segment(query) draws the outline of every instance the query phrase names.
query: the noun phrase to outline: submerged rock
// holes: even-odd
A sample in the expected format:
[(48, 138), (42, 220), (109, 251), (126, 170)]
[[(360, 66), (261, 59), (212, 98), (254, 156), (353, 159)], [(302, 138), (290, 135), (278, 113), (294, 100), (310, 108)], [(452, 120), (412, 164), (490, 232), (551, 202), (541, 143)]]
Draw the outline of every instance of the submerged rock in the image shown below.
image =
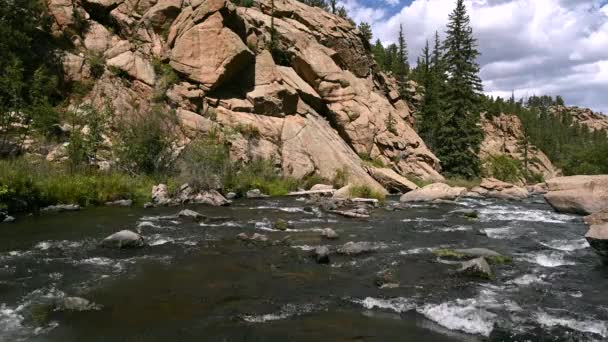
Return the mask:
[(339, 236), (333, 229), (329, 228), (324, 228), (321, 234), (321, 236), (327, 239), (338, 239), (339, 237)]
[(475, 259), (463, 262), (462, 262), (461, 267), (457, 272), (462, 275), (481, 278), (491, 280), (489, 279), (494, 279), (494, 275), (490, 266), (484, 257), (480, 257)]
[(280, 218), (276, 220), (275, 221), (273, 224), (273, 229), (277, 230), (286, 231), (291, 225), (285, 220)]
[(322, 264), (329, 264), (330, 262), (330, 251), (328, 247), (324, 246), (320, 246), (314, 249), (313, 255), (317, 263)]
[(502, 255), (502, 254), (486, 248), (470, 248), (468, 249), (439, 249), (433, 250), (433, 254), (434, 254), (440, 257), (455, 260), (464, 260), (477, 258), (482, 257), (491, 263), (496, 264), (501, 264), (508, 263), (512, 261), (511, 257)]
[(600, 257), (604, 264), (608, 265), (608, 223), (597, 225), (592, 225), (588, 231), (585, 236), (590, 245)]
[(78, 211), (81, 209), (80, 205), (76, 204), (60, 204), (56, 205), (52, 205), (47, 207), (40, 209), (45, 212), (59, 212), (74, 211)]
[(108, 202), (105, 203), (106, 206), (119, 207), (128, 207), (132, 206), (133, 202), (132, 200), (128, 199), (126, 200), (120, 200)]
[(86, 299), (79, 297), (67, 297), (62, 300), (62, 302), (58, 305), (60, 310), (75, 311), (84, 311), (97, 310), (101, 309), (101, 306), (93, 303)]
[(374, 281), (375, 285), (379, 287), (397, 287), (399, 286), (397, 277), (396, 276), (393, 270), (389, 269), (386, 269), (381, 271), (377, 273), (375, 278)]
[(245, 233), (241, 233), (237, 235), (237, 239), (242, 240), (240, 241), (261, 242), (268, 242), (269, 238), (265, 235), (263, 234), (255, 233), (250, 237)]
[(183, 218), (187, 218), (192, 219), (195, 221), (201, 221), (206, 218), (205, 217), (205, 216), (193, 210), (188, 209), (184, 209), (177, 214), (178, 217)]
[(417, 189), (407, 193), (400, 198), (400, 202), (419, 202), (424, 201), (447, 200), (454, 200), (459, 197), (463, 195), (467, 192), (467, 189), (462, 187), (451, 187), (444, 183), (435, 183), (426, 186), (420, 189)]
[(144, 240), (142, 236), (134, 232), (128, 230), (124, 230), (113, 234), (106, 238), (101, 243), (102, 247), (113, 248), (136, 248), (144, 246)]
[(266, 198), (270, 196), (265, 194), (264, 194), (258, 189), (255, 189), (247, 191), (246, 196), (246, 198), (251, 199), (255, 199)]
[(365, 213), (355, 210), (331, 210), (328, 212), (335, 214), (349, 218), (368, 218), (370, 217), (369, 213), (365, 212)]
[(353, 242), (351, 241), (338, 248), (337, 252), (341, 254), (352, 256), (367, 253), (375, 252), (378, 248), (376, 245), (370, 242), (362, 241), (364, 242)]

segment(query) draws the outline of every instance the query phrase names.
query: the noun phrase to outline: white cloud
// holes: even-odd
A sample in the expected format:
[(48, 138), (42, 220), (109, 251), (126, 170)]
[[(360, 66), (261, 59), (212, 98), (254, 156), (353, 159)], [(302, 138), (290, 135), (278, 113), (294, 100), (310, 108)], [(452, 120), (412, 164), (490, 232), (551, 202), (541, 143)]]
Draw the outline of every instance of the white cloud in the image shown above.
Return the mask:
[(400, 0), (385, 0), (385, 1), (388, 5), (395, 6), (399, 4), (400, 2)]
[[(465, 0), (482, 55), (479, 60), (482, 67), (481, 75), (486, 92), (510, 96), (512, 90), (516, 90), (516, 96), (549, 93), (553, 95), (562, 94), (569, 103), (608, 112), (608, 19), (608, 4), (604, 5), (598, 0)], [(449, 15), (455, 4), (455, 0), (416, 0), (394, 13), (388, 13), (385, 9), (366, 7), (357, 0), (346, 0), (345, 5), (356, 22), (365, 21), (371, 24), (375, 37), (386, 43), (395, 42), (401, 22), (404, 26), (410, 53), (410, 62), (415, 61), (426, 39), (432, 39), (437, 29), (442, 36)]]

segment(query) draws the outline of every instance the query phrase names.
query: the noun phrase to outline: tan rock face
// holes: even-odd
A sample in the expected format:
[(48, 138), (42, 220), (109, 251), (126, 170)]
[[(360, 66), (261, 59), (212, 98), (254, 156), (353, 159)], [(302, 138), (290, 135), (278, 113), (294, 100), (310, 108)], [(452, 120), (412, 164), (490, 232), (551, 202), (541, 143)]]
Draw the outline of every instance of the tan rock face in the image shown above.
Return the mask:
[(400, 202), (419, 202), (423, 201), (446, 200), (454, 200), (460, 196), (464, 195), (467, 191), (467, 189), (462, 187), (450, 187), (449, 185), (442, 183), (435, 183), (426, 186), (420, 189), (415, 190), (407, 193), (400, 198)]
[(203, 22), (189, 29), (177, 38), (171, 56), (171, 64), (175, 70), (185, 75), (191, 80), (199, 83), (207, 90), (214, 89), (234, 76), (240, 71), (253, 64), (253, 54), (242, 41), (236, 33), (224, 27), (222, 14), (217, 12)]
[(587, 126), (590, 130), (595, 131), (599, 130), (604, 131), (608, 133), (608, 116), (593, 112), (593, 111), (587, 108), (572, 107), (558, 106), (554, 106), (549, 108), (549, 112), (555, 115), (566, 113), (571, 114), (574, 121), (584, 126)]
[(141, 54), (136, 52), (127, 51), (111, 59), (106, 62), (107, 65), (115, 67), (124, 71), (134, 78), (139, 80), (149, 85), (154, 85), (156, 77), (154, 69), (150, 62)]
[(390, 192), (397, 193), (406, 193), (420, 188), (415, 184), (397, 173), (393, 169), (384, 168), (366, 167), (366, 169), (371, 176), (382, 185)]
[(591, 214), (608, 207), (608, 175), (600, 175), (596, 176), (575, 176), (555, 178), (547, 181), (548, 188), (548, 192), (544, 197), (556, 211), (570, 213), (587, 214)]
[[(484, 133), (484, 140), (481, 145), (480, 156), (482, 161), (491, 156), (506, 155), (512, 158), (523, 162), (524, 158), (524, 150), (521, 143), (524, 139), (522, 124), (518, 117), (514, 115), (500, 114), (502, 115), (491, 118), (486, 118), (483, 114), (481, 121)], [(555, 167), (544, 153), (531, 144), (528, 149), (528, 170), (533, 173), (542, 174), (545, 179), (551, 179), (560, 175), (561, 171)], [(526, 182), (522, 178), (522, 184)]]
[(595, 225), (608, 224), (608, 207), (604, 209), (603, 209), (592, 214), (584, 218), (585, 223), (591, 226), (591, 225)]

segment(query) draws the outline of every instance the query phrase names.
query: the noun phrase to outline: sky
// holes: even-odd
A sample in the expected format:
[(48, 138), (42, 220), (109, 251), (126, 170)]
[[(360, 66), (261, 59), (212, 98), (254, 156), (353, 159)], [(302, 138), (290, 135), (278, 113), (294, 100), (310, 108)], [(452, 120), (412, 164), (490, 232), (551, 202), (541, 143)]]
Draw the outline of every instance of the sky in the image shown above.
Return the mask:
[[(481, 67), (480, 75), (484, 83), (484, 91), (489, 95), (509, 97), (513, 90), (517, 98), (535, 95), (562, 95), (567, 104), (591, 108), (608, 114), (608, 0), (465, 0), (481, 55), (478, 61)], [(404, 26), (409, 52), (409, 62), (413, 65), (427, 39), (432, 40), (436, 29), (443, 38), (449, 13), (454, 9), (456, 0), (341, 0), (352, 18), (358, 23), (364, 21), (371, 24), (374, 36), (373, 40), (379, 39), (386, 45), (396, 41), (400, 23)]]

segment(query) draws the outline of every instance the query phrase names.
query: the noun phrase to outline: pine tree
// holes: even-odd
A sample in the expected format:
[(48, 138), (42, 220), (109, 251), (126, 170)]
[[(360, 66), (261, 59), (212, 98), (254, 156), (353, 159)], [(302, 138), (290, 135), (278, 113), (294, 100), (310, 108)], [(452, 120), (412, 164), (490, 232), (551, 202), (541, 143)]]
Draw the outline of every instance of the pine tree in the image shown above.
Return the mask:
[(394, 73), (395, 60), (397, 59), (397, 53), (398, 49), (396, 45), (394, 44), (390, 44), (385, 50), (384, 62), (383, 64), (385, 65), (386, 71), (391, 71)]
[(337, 0), (329, 0), (331, 12), (332, 14), (336, 14), (337, 9), (336, 4), (337, 6)]
[(407, 44), (405, 40), (403, 29), (403, 25), (400, 23), (400, 29), (398, 37), (397, 55), (397, 59), (394, 63), (393, 71), (399, 82), (403, 82), (406, 80), (409, 69), (408, 57)]
[(481, 170), (479, 156), (480, 145), (484, 135), (478, 124), (480, 119), (479, 113), (480, 95), (482, 88), (481, 80), (478, 75), (479, 69), (476, 59), (479, 55), (467, 12), (463, 0), (457, 0), (455, 9), (450, 15), (443, 47), (445, 54), (443, 59), (445, 70), (448, 76), (446, 82), (444, 96), (446, 105), (443, 112), (444, 119), (438, 132), (436, 153), (441, 161), (445, 174), (469, 179), (479, 177)]
[(381, 70), (386, 70), (385, 59), (385, 51), (384, 47), (379, 39), (377, 39), (375, 43), (372, 47), (372, 53), (374, 56), (375, 60), (378, 64)]
[(361, 36), (364, 40), (364, 41), (368, 43), (371, 41), (372, 37), (372, 33), (371, 26), (366, 22), (362, 22), (358, 25), (358, 29), (360, 32)]

